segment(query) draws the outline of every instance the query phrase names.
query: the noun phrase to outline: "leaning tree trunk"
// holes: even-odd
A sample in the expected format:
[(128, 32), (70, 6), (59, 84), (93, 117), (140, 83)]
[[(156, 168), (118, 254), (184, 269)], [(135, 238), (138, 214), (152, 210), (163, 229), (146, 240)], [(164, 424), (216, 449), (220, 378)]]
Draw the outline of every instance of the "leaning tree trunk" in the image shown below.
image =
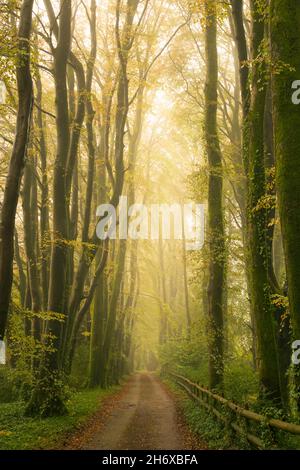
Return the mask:
[[(70, 190), (71, 178), (74, 164), (71, 160), (77, 160), (76, 157), (78, 150), (80, 132), (78, 133), (82, 126), (84, 116), (86, 115), (87, 141), (88, 153), (88, 165), (87, 180), (85, 196), (85, 205), (83, 217), (83, 224), (81, 241), (86, 244), (89, 240), (89, 232), (91, 216), (95, 163), (95, 144), (96, 144), (93, 126), (95, 112), (93, 108), (92, 97), (92, 83), (97, 50), (96, 21), (96, 5), (94, 0), (91, 1), (91, 12), (89, 17), (90, 25), (91, 47), (90, 53), (87, 64), (87, 68), (86, 79), (77, 72), (81, 70), (80, 62), (75, 59), (74, 53), (72, 56), (72, 62), (76, 64), (76, 73), (79, 91), (79, 95), (85, 98), (82, 102), (82, 98), (78, 99), (77, 111), (74, 123), (74, 130), (72, 134), (68, 167), (69, 177), (67, 173), (67, 188), (69, 178), (69, 186), (68, 191)], [(64, 333), (64, 342), (62, 356), (62, 363), (66, 371), (70, 370), (71, 365), (68, 361), (72, 339), (71, 337), (74, 326), (74, 315), (69, 313)], [(74, 272), (69, 272), (68, 281), (68, 293), (73, 282)], [(69, 266), (74, 267), (73, 250), (71, 249), (68, 254), (69, 258)], [(77, 189), (73, 188), (73, 193)], [(86, 113), (84, 112), (86, 106)]]
[[(133, 27), (133, 22), (136, 12), (138, 4), (138, 0), (127, 0), (126, 17), (122, 36), (120, 33), (120, 18), (121, 2), (118, 0), (116, 12), (116, 39), (118, 48), (119, 66), (119, 76), (117, 88), (116, 121), (114, 158), (115, 156), (115, 175), (112, 195), (110, 199), (110, 204), (117, 208), (119, 202), (119, 198), (123, 190), (125, 170), (124, 166), (125, 128), (129, 107), (128, 93), (129, 83), (127, 73), (129, 53), (132, 47), (135, 31)], [(89, 247), (83, 250), (74, 279), (68, 310), (68, 330), (66, 340), (66, 351), (70, 350), (70, 346), (67, 343), (71, 344), (74, 340), (73, 336), (75, 331), (79, 330), (78, 322), (82, 317), (78, 313), (86, 279), (90, 266), (97, 253), (101, 253), (104, 243), (100, 243), (95, 229), (93, 235), (88, 241), (95, 246), (92, 248)], [(110, 124), (110, 114), (107, 124), (109, 130)], [(111, 110), (111, 101), (108, 109)], [(103, 263), (103, 270), (105, 266)]]
[(242, 102), (242, 109), (243, 123), (246, 119), (249, 111), (250, 96), (249, 85), (249, 72), (248, 59), (248, 54), (245, 29), (244, 28), (243, 0), (231, 0), (232, 4), (232, 21), (230, 21), (231, 29), (235, 44), (236, 51), (234, 55), (235, 73), (236, 82), (234, 95), (235, 103), (235, 108), (233, 112), (232, 139), (234, 145), (233, 158), (236, 170), (240, 176), (239, 181), (231, 181), (235, 188), (236, 199), (240, 209), (241, 214), (242, 234), (243, 248), (245, 261), (244, 261), (250, 312), (252, 343), (253, 368), (257, 371), (257, 342), (255, 328), (255, 323), (250, 288), (251, 284), (250, 277), (250, 262), (248, 262), (249, 252), (248, 248), (247, 225), (247, 187), (245, 175), (243, 168), (243, 144), (247, 138), (245, 124), (241, 130), (239, 107)]
[(216, 2), (207, 1), (205, 5), (206, 16), (205, 37), (206, 61), (207, 72), (205, 90), (205, 135), (209, 172), (208, 201), (208, 234), (209, 256), (208, 291), (209, 354), (209, 370), (210, 384), (211, 388), (223, 387), (223, 374), (224, 360), (223, 356), (224, 344), (223, 332), (224, 316), (225, 263), (226, 259), (223, 200), (223, 188), (222, 159), (217, 130), (217, 107), (218, 67)]
[(6, 327), (11, 293), (13, 274), (14, 238), (15, 218), (19, 195), (22, 173), (24, 165), (30, 127), (31, 115), (33, 99), (33, 88), (30, 67), (30, 36), (31, 32), (33, 0), (24, 0), (21, 7), (18, 38), (17, 66), (16, 71), (19, 103), (18, 108), (15, 139), (9, 166), (4, 193), (1, 217), (0, 230), (0, 341), (4, 338)]

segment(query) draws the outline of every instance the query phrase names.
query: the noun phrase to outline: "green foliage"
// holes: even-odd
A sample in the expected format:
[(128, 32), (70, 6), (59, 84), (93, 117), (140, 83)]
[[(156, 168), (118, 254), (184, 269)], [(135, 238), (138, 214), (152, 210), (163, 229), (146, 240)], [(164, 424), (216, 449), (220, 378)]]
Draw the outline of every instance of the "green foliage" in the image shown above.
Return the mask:
[(172, 390), (176, 396), (177, 396), (188, 424), (193, 432), (201, 437), (207, 444), (210, 449), (223, 449), (228, 448), (228, 440), (224, 432), (224, 428), (218, 422), (213, 415), (209, 414), (199, 405), (187, 397), (185, 393), (171, 382), (167, 380), (166, 383)]
[[(280, 449), (300, 449), (300, 437), (292, 435), (283, 431), (279, 431), (272, 428), (268, 425), (267, 420), (263, 423), (259, 424), (245, 420), (236, 416), (225, 406), (221, 411), (222, 415), (230, 421), (233, 420), (244, 430), (244, 434), (236, 434), (231, 427), (226, 426), (218, 421), (214, 415), (206, 410), (198, 403), (190, 399), (185, 392), (172, 382), (167, 380), (168, 386), (177, 394), (185, 416), (189, 425), (193, 431), (206, 441), (210, 449), (240, 449), (247, 450), (253, 448), (245, 436), (247, 431), (257, 436), (263, 443), (265, 449), (275, 448)], [(283, 420), (288, 418), (283, 411), (264, 401), (257, 400), (250, 403), (251, 409), (266, 417)], [(238, 387), (239, 378), (245, 378), (243, 373), (235, 371), (236, 378), (227, 379), (227, 396), (230, 391), (228, 388), (229, 385)], [(192, 381), (196, 381), (197, 373), (186, 370), (184, 376), (189, 376)], [(251, 378), (244, 382), (250, 384), (255, 391), (257, 379)]]
[(15, 71), (17, 50), (16, 43), (16, 24), (14, 14), (20, 3), (18, 0), (10, 0), (1, 3), (0, 20), (0, 80), (3, 80), (7, 88), (16, 82), (14, 75)]
[(29, 398), (32, 386), (32, 378), (31, 371), (24, 369), (8, 368), (4, 366), (0, 366), (0, 403), (7, 403), (22, 399), (26, 400)]
[(254, 402), (258, 395), (258, 391), (259, 387), (257, 374), (254, 370), (250, 360), (237, 358), (230, 361), (225, 361), (225, 372), (224, 376), (225, 380), (225, 391), (226, 397), (240, 404), (250, 404)]
[(75, 354), (72, 366), (72, 370), (70, 375), (68, 378), (68, 383), (71, 388), (77, 390), (82, 390), (87, 386), (88, 380), (89, 356), (89, 338), (82, 335), (78, 343)]
[(224, 432), (223, 428), (211, 414), (209, 414), (202, 408), (190, 400), (186, 399), (185, 398), (183, 406), (184, 411), (187, 421), (191, 427), (191, 429), (207, 442), (210, 449), (223, 449), (228, 448), (228, 441)]
[[(166, 365), (193, 381), (201, 384), (207, 387), (209, 385), (208, 374), (208, 366), (209, 356), (207, 344), (207, 332), (202, 320), (193, 324), (189, 337), (184, 335), (182, 336), (178, 335), (171, 338), (160, 348), (160, 355), (162, 366)], [(240, 404), (250, 404), (254, 402), (258, 395), (258, 380), (257, 373), (253, 370), (252, 355), (248, 348), (248, 343), (246, 339), (244, 345), (241, 341), (236, 344), (230, 342), (231, 348), (228, 347), (225, 355), (224, 374), (224, 391), (226, 397)], [(231, 334), (234, 338), (237, 335), (235, 323), (229, 325)], [(241, 327), (237, 325), (240, 333)]]
[(208, 356), (206, 339), (202, 328), (200, 322), (193, 324), (190, 336), (181, 335), (177, 335), (169, 339), (160, 349), (161, 364), (170, 364), (181, 369), (194, 369), (203, 370), (203, 375), (207, 368), (207, 364)]
[(56, 371), (49, 373), (49, 369), (44, 372), (43, 369), (38, 373), (42, 376), (35, 377), (34, 381), (33, 390), (29, 402), (26, 407), (25, 414), (28, 416), (38, 416), (42, 418), (47, 418), (53, 416), (61, 416), (69, 413), (65, 404), (70, 396), (70, 390), (62, 373)]

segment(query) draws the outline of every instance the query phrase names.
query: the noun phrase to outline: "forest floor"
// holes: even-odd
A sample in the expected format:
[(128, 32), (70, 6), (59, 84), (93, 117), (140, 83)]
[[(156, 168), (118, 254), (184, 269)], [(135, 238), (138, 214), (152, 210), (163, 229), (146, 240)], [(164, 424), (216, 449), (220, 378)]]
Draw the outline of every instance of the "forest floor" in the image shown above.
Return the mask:
[(0, 403), (0, 450), (46, 449), (67, 450), (79, 449), (102, 450), (159, 450), (185, 449), (189, 450), (206, 449), (208, 445), (191, 431), (187, 423), (182, 406), (182, 396), (161, 381), (157, 375), (150, 373), (137, 373), (126, 379), (121, 386), (111, 388), (107, 390), (96, 389), (83, 391), (74, 393), (68, 402), (69, 413), (64, 416), (44, 419), (24, 417), (24, 403), (20, 402)]
[(108, 402), (112, 402), (120, 392), (121, 387), (113, 387), (107, 390), (96, 389), (90, 390), (85, 390), (72, 394), (67, 403), (69, 413), (64, 416), (43, 419), (37, 418), (31, 418), (24, 416), (25, 402), (0, 403), (0, 450), (28, 450), (59, 449), (69, 440), (69, 436), (73, 436), (77, 431), (84, 427), (94, 414), (99, 412), (102, 407), (106, 407)]
[(190, 431), (177, 404), (175, 396), (159, 379), (155, 374), (145, 373), (139, 373), (132, 376), (119, 393), (110, 399), (105, 400), (98, 413), (95, 413), (82, 429), (69, 438), (63, 449), (112, 450), (162, 450), (183, 449), (194, 450), (207, 448), (206, 444)]

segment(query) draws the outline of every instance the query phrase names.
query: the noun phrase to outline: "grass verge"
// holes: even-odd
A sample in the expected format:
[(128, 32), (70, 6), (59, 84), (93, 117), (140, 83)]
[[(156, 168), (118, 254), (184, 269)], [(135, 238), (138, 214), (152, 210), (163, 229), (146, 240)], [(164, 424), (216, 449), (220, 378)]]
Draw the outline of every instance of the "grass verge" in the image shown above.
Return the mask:
[(58, 446), (68, 434), (75, 431), (98, 410), (103, 400), (107, 397), (119, 391), (120, 387), (113, 387), (108, 390), (95, 389), (78, 392), (73, 395), (67, 403), (69, 414), (61, 417), (55, 417), (44, 419), (24, 417), (24, 403), (17, 402), (4, 404), (0, 404), (0, 450), (35, 450), (50, 449)]

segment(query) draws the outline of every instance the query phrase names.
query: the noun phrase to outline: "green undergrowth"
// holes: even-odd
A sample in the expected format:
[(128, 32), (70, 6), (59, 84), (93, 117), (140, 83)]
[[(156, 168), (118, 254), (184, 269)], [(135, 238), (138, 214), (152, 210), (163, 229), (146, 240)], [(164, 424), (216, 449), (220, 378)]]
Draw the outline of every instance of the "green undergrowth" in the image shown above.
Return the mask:
[[(246, 404), (251, 407), (251, 404), (256, 402), (259, 390), (257, 374), (249, 364), (245, 362), (236, 360), (225, 365), (224, 382), (224, 393), (225, 397), (239, 404)], [(183, 367), (177, 366), (177, 372), (194, 382), (203, 385), (204, 387), (208, 387), (208, 373), (206, 368), (197, 368), (186, 366)]]
[(44, 419), (36, 418), (29, 418), (24, 416), (25, 403), (21, 402), (5, 403), (0, 404), (0, 450), (10, 450), (49, 449), (57, 446), (66, 439), (68, 435), (77, 429), (92, 415), (98, 410), (104, 398), (117, 392), (120, 387), (113, 387), (107, 390), (96, 389), (81, 391), (73, 394), (67, 403), (68, 411), (67, 415), (60, 417), (53, 417)]
[[(186, 420), (191, 430), (206, 442), (209, 449), (217, 449), (221, 450), (232, 449), (249, 450), (253, 448), (249, 443), (245, 436), (238, 435), (226, 427), (212, 414), (211, 414), (198, 403), (187, 396), (183, 390), (171, 380), (164, 378), (163, 380), (173, 392), (177, 398)], [(283, 431), (274, 431), (266, 425), (260, 425), (248, 430), (261, 439), (265, 450), (275, 448), (289, 450), (300, 450), (300, 436), (292, 435)], [(283, 419), (281, 412), (276, 408), (260, 404), (259, 409), (255, 410), (265, 416), (279, 419)], [(227, 412), (224, 408), (223, 414), (225, 417)], [(243, 422), (238, 425), (244, 426)]]
[(215, 417), (213, 417), (186, 395), (186, 393), (170, 380), (164, 378), (163, 381), (172, 391), (183, 413), (187, 423), (193, 433), (199, 436), (206, 444), (209, 449), (227, 449), (232, 448), (230, 445), (223, 427), (218, 422)]

